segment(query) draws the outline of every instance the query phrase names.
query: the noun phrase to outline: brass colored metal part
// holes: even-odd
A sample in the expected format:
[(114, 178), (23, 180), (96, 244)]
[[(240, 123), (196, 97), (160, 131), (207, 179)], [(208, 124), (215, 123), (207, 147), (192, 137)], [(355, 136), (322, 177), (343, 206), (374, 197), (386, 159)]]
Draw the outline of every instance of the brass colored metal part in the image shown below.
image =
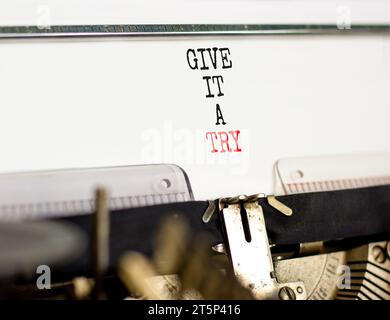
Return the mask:
[(162, 225), (158, 235), (154, 252), (153, 261), (158, 273), (163, 274), (171, 274), (175, 273), (180, 265), (183, 258), (188, 252), (186, 251), (188, 244), (188, 228), (184, 221), (178, 217), (172, 216), (167, 219)]
[(331, 300), (336, 298), (337, 292), (337, 281), (339, 277), (337, 271), (342, 265), (346, 265), (346, 251), (327, 254), (321, 254), (290, 259), (283, 260), (275, 262), (275, 269), (278, 280), (283, 283), (287, 282), (302, 281), (305, 285), (308, 300)]
[(390, 283), (388, 279), (390, 279), (390, 260), (386, 260), (382, 262), (383, 256), (383, 248), (386, 248), (387, 241), (381, 241), (364, 245), (360, 247), (349, 250), (347, 262), (350, 268), (351, 282), (350, 288), (344, 288), (338, 292), (338, 299), (352, 299), (389, 300), (390, 298)]
[(387, 246), (387, 258), (390, 259), (390, 241), (388, 241)]
[(215, 202), (216, 201), (208, 200), (208, 206), (202, 217), (202, 221), (205, 223), (208, 223), (210, 220), (216, 209)]
[(202, 235), (194, 235), (189, 242), (188, 227), (184, 221), (173, 216), (167, 219), (161, 228), (154, 254), (153, 262), (149, 260), (141, 254), (132, 252), (125, 256), (120, 262), (119, 275), (125, 285), (132, 294), (137, 293), (146, 299), (219, 299), (253, 299), (251, 293), (238, 282), (233, 273), (228, 270), (222, 272), (215, 258)]
[[(386, 300), (390, 299), (390, 259), (386, 259), (383, 263), (383, 252), (387, 245), (388, 241), (383, 241), (363, 245), (358, 247), (347, 250), (324, 254), (319, 254), (284, 260), (276, 262), (275, 267), (277, 277), (281, 282), (297, 281), (298, 279), (304, 282), (307, 291), (308, 299), (319, 300), (330, 300), (334, 299), (343, 300), (368, 299), (377, 300), (382, 299)], [(347, 285), (350, 278), (350, 283)]]
[(377, 245), (372, 248), (372, 253), (371, 253), (375, 262), (381, 264), (385, 262), (387, 257), (386, 256), (385, 248), (380, 247), (382, 246)]
[(159, 300), (168, 298), (162, 292), (157, 291), (153, 285), (148, 279), (150, 279), (157, 276), (158, 274), (155, 269), (151, 262), (141, 254), (134, 252), (132, 252), (125, 255), (121, 260), (119, 266), (119, 276), (129, 291), (139, 294), (146, 299)]
[(267, 196), (267, 200), (268, 204), (280, 212), (287, 216), (291, 216), (293, 214), (293, 210), (275, 198), (275, 196)]
[(74, 296), (76, 300), (80, 300), (87, 299), (90, 295), (94, 287), (94, 281), (95, 280), (84, 277), (77, 277), (72, 280), (73, 284)]
[[(294, 292), (294, 290), (287, 286), (286, 287), (282, 287), (279, 291), (279, 299), (282, 300), (296, 300), (296, 296)], [(299, 288), (301, 288), (300, 286)], [(301, 291), (300, 289), (299, 291)]]
[(103, 286), (103, 278), (109, 266), (109, 230), (110, 226), (109, 217), (109, 213), (107, 201), (107, 190), (101, 187), (96, 189), (96, 212), (93, 216), (93, 223), (92, 242), (93, 246), (92, 255), (92, 267), (95, 283), (93, 294), (93, 298), (98, 299), (104, 299), (105, 297)]
[(317, 242), (313, 242), (301, 243), (299, 249), (299, 256), (305, 256), (317, 254), (321, 253), (325, 253), (323, 252), (324, 248), (324, 244), (323, 241), (315, 241)]

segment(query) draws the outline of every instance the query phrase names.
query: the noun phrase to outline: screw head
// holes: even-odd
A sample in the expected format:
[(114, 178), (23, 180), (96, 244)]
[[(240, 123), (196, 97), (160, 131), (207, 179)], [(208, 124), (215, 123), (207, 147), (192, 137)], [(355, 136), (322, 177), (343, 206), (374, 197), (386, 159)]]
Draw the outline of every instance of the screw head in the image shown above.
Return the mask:
[(381, 264), (385, 262), (386, 260), (386, 255), (385, 251), (381, 246), (377, 245), (372, 248), (372, 252), (371, 253), (374, 260), (376, 262)]
[(286, 287), (282, 287), (279, 292), (279, 298), (282, 300), (296, 300), (296, 296), (294, 290), (292, 288), (285, 286)]
[(299, 286), (297, 288), (297, 292), (300, 294), (304, 293), (303, 292), (303, 288)]

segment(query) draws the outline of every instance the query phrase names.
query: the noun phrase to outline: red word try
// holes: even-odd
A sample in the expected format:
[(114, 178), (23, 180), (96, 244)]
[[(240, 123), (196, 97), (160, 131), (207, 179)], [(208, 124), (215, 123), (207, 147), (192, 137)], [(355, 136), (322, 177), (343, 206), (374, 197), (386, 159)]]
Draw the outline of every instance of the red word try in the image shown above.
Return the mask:
[(224, 132), (226, 131), (212, 132), (206, 132), (206, 140), (210, 141), (212, 147), (211, 151), (212, 153), (221, 152), (221, 153), (226, 152), (240, 152), (243, 150), (239, 148), (238, 137), (241, 131), (237, 130), (233, 131)]

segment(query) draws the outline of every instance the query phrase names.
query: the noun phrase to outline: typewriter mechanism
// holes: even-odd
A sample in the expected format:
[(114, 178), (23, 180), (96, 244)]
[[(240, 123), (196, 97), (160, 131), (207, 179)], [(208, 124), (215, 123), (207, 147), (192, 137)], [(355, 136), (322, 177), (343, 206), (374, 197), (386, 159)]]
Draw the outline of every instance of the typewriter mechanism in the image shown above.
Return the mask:
[[(237, 1), (117, 1), (81, 2), (76, 15), (73, 6), (61, 0), (40, 6), (26, 2), (20, 13), (13, 1), (0, 2), (0, 299), (109, 300), (390, 300), (390, 163), (389, 142), (390, 6), (382, 1), (350, 1), (345, 7), (331, 0), (317, 7), (304, 1), (288, 2), (248, 1), (244, 5)], [(153, 11), (146, 5), (153, 2)]]
[[(155, 165), (14, 174), (4, 175), (1, 180), (14, 190), (15, 186), (34, 185), (33, 193), (21, 193), (20, 204), (2, 205), (1, 260), (2, 292), (3, 298), (102, 299), (269, 299), (273, 300), (338, 299), (389, 299), (390, 266), (388, 232), (388, 213), (375, 213), (377, 209), (387, 211), (389, 204), (387, 178), (366, 179), (364, 183), (371, 186), (328, 191), (299, 193), (278, 196), (259, 194), (206, 201), (193, 201), (188, 178), (177, 166)], [(110, 186), (112, 194), (104, 187), (97, 188), (92, 199), (83, 199), (88, 193), (79, 192), (95, 185), (95, 180)], [(341, 224), (365, 209), (372, 213), (369, 217), (360, 216), (361, 222)], [(164, 187), (153, 194), (141, 195), (132, 193), (156, 187)], [(130, 177), (137, 181), (137, 189), (121, 183)], [(52, 202), (38, 202), (42, 196), (52, 197)], [(138, 178), (141, 173), (144, 180), (140, 185)], [(379, 219), (382, 223), (372, 223), (372, 219)], [(76, 186), (73, 181), (84, 181)], [(188, 200), (178, 202), (177, 197)], [(350, 234), (360, 232), (359, 237)], [(66, 198), (60, 202), (58, 196)]]

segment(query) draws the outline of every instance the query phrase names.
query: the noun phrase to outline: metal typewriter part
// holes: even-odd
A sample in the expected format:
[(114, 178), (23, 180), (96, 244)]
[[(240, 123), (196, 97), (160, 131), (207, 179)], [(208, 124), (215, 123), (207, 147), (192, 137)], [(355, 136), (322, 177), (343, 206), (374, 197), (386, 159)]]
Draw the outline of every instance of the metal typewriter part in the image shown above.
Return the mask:
[(261, 195), (255, 195), (250, 197), (244, 196), (220, 200), (221, 206), (221, 214), (223, 219), (226, 232), (227, 244), (229, 255), (235, 273), (239, 280), (245, 287), (250, 288), (256, 299), (292, 299), (302, 300), (306, 298), (306, 294), (305, 287), (303, 282), (296, 282), (280, 283), (277, 281), (272, 259), (262, 208), (257, 201)]
[[(114, 272), (110, 271), (109, 258), (113, 254), (110, 236), (117, 236), (120, 216), (130, 222), (132, 214), (125, 207), (113, 208), (110, 190), (118, 191), (116, 178), (122, 181), (122, 175), (111, 175), (110, 187), (96, 190), (94, 186), (105, 179), (96, 178), (95, 183), (88, 183), (78, 189), (89, 195), (93, 201), (92, 210), (68, 213), (54, 212), (52, 217), (44, 216), (19, 216), (19, 222), (12, 222), (28, 228), (30, 220), (54, 219), (54, 222), (91, 221), (89, 253), (83, 253), (91, 256), (91, 274), (78, 273), (75, 277), (54, 284), (55, 289), (44, 292), (35, 288), (33, 283), (13, 286), (12, 297), (17, 297), (89, 299), (121, 298), (190, 299), (246, 298), (279, 300), (332, 299), (390, 299), (390, 261), (389, 242), (384, 234), (381, 238), (370, 236), (351, 240), (345, 239), (336, 239), (329, 241), (304, 242), (293, 245), (279, 245), (270, 240), (266, 221), (274, 219), (273, 214), (287, 221), (295, 218), (303, 212), (293, 210), (276, 196), (260, 194), (249, 196), (239, 196), (211, 201), (199, 217), (199, 225), (207, 228), (216, 219), (221, 221), (223, 243), (209, 247), (205, 236), (193, 234), (176, 219), (186, 219), (186, 215), (176, 216), (174, 208), (181, 205), (174, 202), (163, 204), (157, 203), (150, 206), (130, 208), (136, 214), (138, 210), (156, 209), (156, 218), (165, 206), (174, 219), (162, 226), (161, 235), (155, 243), (153, 260), (137, 252), (128, 256), (127, 251), (132, 251), (131, 246), (125, 247), (123, 252), (119, 252), (121, 261)], [(159, 184), (160, 180), (169, 179), (173, 184), (184, 183), (186, 189), (191, 190), (184, 173), (176, 180), (165, 172), (165, 167), (151, 166), (150, 180), (144, 179), (145, 188)], [(36, 190), (49, 190), (38, 174), (25, 174), (35, 179)], [(61, 178), (64, 183), (59, 186), (64, 190), (71, 190), (72, 179)], [(129, 188), (122, 191), (121, 196), (132, 198), (133, 194)], [(22, 198), (29, 195), (21, 193), (20, 207), (25, 207), (26, 201)], [(24, 180), (16, 176), (15, 189)], [(79, 237), (67, 243), (85, 243)], [(57, 173), (50, 172), (51, 179), (58, 181)], [(48, 257), (41, 261), (57, 260), (62, 257)], [(72, 266), (73, 262), (64, 256), (63, 260)], [(131, 176), (137, 171), (137, 167), (131, 167)], [(102, 175), (105, 169), (96, 169), (96, 173)], [(94, 170), (89, 170), (87, 175), (94, 177)], [(61, 171), (59, 175), (65, 178), (68, 173)], [(144, 176), (147, 168), (140, 167)], [(10, 174), (4, 181), (12, 181)], [(215, 290), (223, 285), (226, 290)], [(6, 259), (1, 259), (0, 265), (4, 265)], [(113, 167), (106, 172), (116, 172)], [(190, 201), (180, 203), (185, 207)], [(37, 251), (37, 259), (43, 255)], [(27, 279), (35, 279), (31, 273)], [(161, 174), (154, 175), (156, 168)], [(73, 203), (70, 197), (67, 202)]]
[[(329, 249), (336, 252), (326, 253), (323, 242), (307, 243), (301, 243), (295, 258), (275, 253), (272, 257), (264, 222), (264, 217), (261, 206), (255, 201), (265, 196), (263, 194), (248, 196), (243, 195), (233, 198), (220, 200), (221, 213), (224, 219), (228, 250), (221, 244), (224, 249), (215, 250), (223, 253), (227, 251), (233, 265), (233, 269), (240, 280), (247, 287), (251, 289), (255, 297), (262, 299), (276, 299), (295, 300), (308, 299), (312, 300), (347, 299), (359, 299), (386, 300), (390, 299), (390, 252), (388, 252), (390, 241), (374, 242), (347, 250), (339, 248)], [(292, 215), (291, 211), (279, 202), (277, 208), (283, 215)], [(273, 197), (268, 197), (274, 201), (278, 201)]]
[[(249, 290), (255, 299), (289, 300), (329, 300), (333, 299), (344, 300), (366, 299), (379, 300), (388, 300), (390, 272), (389, 264), (388, 241), (374, 242), (342, 250), (341, 247), (330, 249), (331, 253), (327, 253), (323, 242), (300, 244), (299, 251), (294, 258), (271, 253), (264, 222), (264, 218), (261, 208), (257, 202), (263, 195), (248, 196), (241, 196), (221, 200), (221, 209), (220, 213), (223, 217), (227, 240), (225, 245), (221, 244), (213, 251), (218, 252), (217, 256), (227, 258), (224, 265), (225, 271), (231, 266), (238, 281), (243, 287)], [(127, 261), (129, 269), (133, 270), (132, 275), (128, 275), (127, 281), (143, 278), (145, 283), (138, 285), (139, 290), (144, 293), (143, 297), (166, 299), (175, 299), (179, 297), (187, 299), (198, 299), (204, 297), (193, 291), (182, 293), (183, 276), (171, 275), (158, 276), (157, 268), (144, 258), (133, 256)], [(199, 265), (192, 269), (191, 277), (199, 278), (200, 274), (211, 274), (210, 270)], [(176, 250), (171, 248), (170, 261), (180, 260), (179, 256), (185, 256), (185, 251), (176, 246)], [(170, 234), (165, 234), (165, 238), (186, 239), (183, 232), (174, 233), (171, 229)], [(210, 287), (217, 287), (221, 285), (217, 279), (211, 276), (205, 276)], [(176, 231), (180, 229), (180, 225), (170, 222), (170, 227)], [(200, 259), (195, 250), (191, 255), (196, 259)], [(165, 251), (160, 245), (157, 252)], [(141, 271), (145, 269), (154, 270), (149, 272)], [(167, 269), (167, 272), (178, 269)], [(243, 223), (245, 219), (245, 213), (248, 219)], [(188, 280), (188, 274), (183, 278)]]
[(11, 173), (2, 174), (0, 178), (0, 221), (10, 221), (33, 220), (56, 216), (67, 216), (79, 214), (88, 214), (95, 211), (95, 189), (100, 185), (104, 186), (110, 194), (108, 198), (108, 206), (111, 210), (193, 200), (191, 185), (185, 172), (179, 166), (164, 164), (148, 165), (92, 168), (82, 169), (50, 170), (33, 172)]

